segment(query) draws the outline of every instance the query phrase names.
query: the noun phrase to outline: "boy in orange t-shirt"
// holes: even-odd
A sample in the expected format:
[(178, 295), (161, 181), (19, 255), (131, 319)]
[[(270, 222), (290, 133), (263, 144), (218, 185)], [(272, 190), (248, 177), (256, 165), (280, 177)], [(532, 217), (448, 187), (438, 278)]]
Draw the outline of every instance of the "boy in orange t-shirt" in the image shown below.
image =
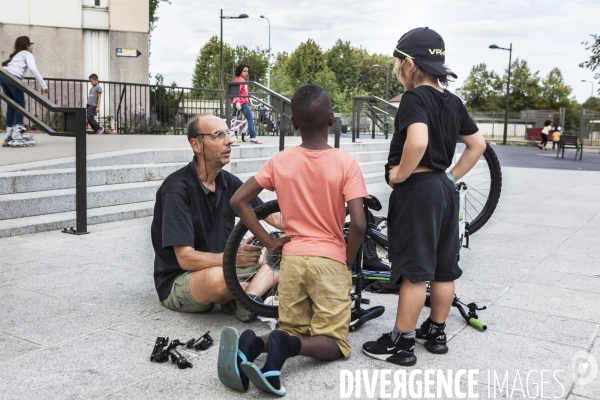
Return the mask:
[[(324, 89), (316, 85), (305, 85), (296, 91), (291, 99), (293, 128), (300, 129), (303, 144), (278, 153), (269, 160), (256, 175), (239, 188), (231, 201), (232, 208), (257, 239), (271, 251), (283, 251), (278, 289), (280, 329), (258, 338), (252, 330), (246, 330), (238, 337), (235, 328), (225, 328), (221, 335), (218, 368), (219, 378), (227, 387), (246, 392), (250, 381), (259, 389), (282, 396), (286, 393), (279, 380), (281, 367), (288, 358), (301, 355), (323, 360), (334, 360), (349, 356), (351, 349), (347, 341), (351, 312), (351, 267), (366, 227), (362, 198), (367, 196), (364, 180), (356, 159), (348, 154), (327, 144), (328, 129), (334, 123), (330, 97)], [(286, 238), (274, 238), (263, 229), (249, 203), (264, 189), (277, 192)], [(350, 214), (350, 223), (347, 246), (343, 234), (346, 203)], [(263, 368), (259, 369), (253, 362), (263, 350), (269, 354)]]

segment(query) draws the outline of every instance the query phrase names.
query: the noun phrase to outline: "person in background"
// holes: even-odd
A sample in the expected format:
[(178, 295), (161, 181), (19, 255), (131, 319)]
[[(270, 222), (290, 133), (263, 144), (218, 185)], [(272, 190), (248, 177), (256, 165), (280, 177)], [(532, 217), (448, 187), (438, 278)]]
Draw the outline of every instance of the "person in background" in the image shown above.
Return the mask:
[(101, 101), (102, 92), (102, 88), (99, 84), (98, 77), (96, 74), (91, 74), (89, 77), (89, 81), (92, 86), (87, 100), (86, 111), (86, 115), (88, 124), (92, 127), (94, 134), (101, 134), (104, 132), (104, 128), (99, 125), (95, 118), (99, 111), (99, 105)]
[(559, 125), (556, 130), (553, 132), (552, 133), (552, 141), (553, 143), (552, 150), (554, 150), (556, 145), (556, 147), (558, 150), (560, 146), (559, 147), (560, 140), (562, 133), (562, 129)]
[[(256, 136), (254, 119), (249, 104), (249, 97), (240, 97), (233, 100), (234, 108), (232, 115), (232, 120), (241, 110), (248, 122), (248, 128), (250, 135), (249, 143), (261, 144), (263, 143), (259, 142)], [(239, 64), (235, 70), (235, 82), (245, 82), (249, 73), (249, 66), (246, 64)], [(240, 96), (248, 96), (248, 92), (247, 85), (240, 85)]]
[[(2, 67), (16, 78), (22, 81), (29, 69), (42, 89), (43, 93), (48, 93), (48, 88), (42, 77), (36, 67), (35, 60), (33, 55), (34, 43), (26, 36), (21, 36), (16, 39), (13, 52), (10, 54), (9, 59), (2, 62)], [(23, 123), (23, 115), (8, 104), (6, 117), (7, 121), (7, 129), (2, 146), (16, 147), (31, 146), (36, 144), (33, 135), (26, 133)], [(25, 107), (25, 101), (24, 92), (16, 86), (9, 80), (0, 75), (0, 86), (5, 95), (22, 107)]]
[(544, 122), (544, 126), (541, 132), (541, 141), (538, 147), (543, 150), (546, 150), (546, 145), (548, 140), (548, 136), (552, 129), (550, 120), (547, 120)]

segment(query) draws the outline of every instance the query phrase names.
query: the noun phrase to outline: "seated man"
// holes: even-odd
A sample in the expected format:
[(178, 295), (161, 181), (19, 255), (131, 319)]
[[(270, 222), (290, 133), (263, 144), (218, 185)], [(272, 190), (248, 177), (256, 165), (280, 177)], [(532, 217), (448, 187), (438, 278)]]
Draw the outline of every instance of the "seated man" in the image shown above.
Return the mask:
[[(246, 322), (256, 317), (235, 304), (225, 284), (222, 265), (225, 244), (235, 222), (235, 215), (230, 206), (230, 200), (242, 183), (239, 178), (222, 169), (230, 160), (232, 139), (229, 135), (226, 123), (215, 115), (205, 115), (192, 119), (188, 124), (187, 137), (194, 154), (192, 162), (167, 177), (157, 192), (151, 235), (155, 253), (154, 278), (159, 300), (169, 309), (182, 312), (203, 312), (212, 309), (215, 303), (221, 304), (224, 312), (237, 315), (238, 319)], [(259, 264), (262, 248), (248, 244), (242, 244), (237, 255), (237, 266), (247, 274), (249, 267), (254, 267), (260, 277), (269, 266)], [(255, 284), (255, 279), (244, 287), (247, 293), (260, 296), (273, 285)], [(279, 226), (278, 214), (271, 217), (270, 223)], [(263, 202), (257, 197), (251, 202), (254, 207)]]

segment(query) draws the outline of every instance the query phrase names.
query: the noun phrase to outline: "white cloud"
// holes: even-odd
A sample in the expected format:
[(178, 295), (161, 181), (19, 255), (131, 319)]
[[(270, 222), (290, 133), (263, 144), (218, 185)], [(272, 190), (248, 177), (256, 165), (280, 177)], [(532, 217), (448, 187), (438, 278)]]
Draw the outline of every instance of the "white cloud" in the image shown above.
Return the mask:
[(172, 0), (172, 4), (161, 4), (158, 10), (159, 21), (152, 37), (151, 72), (164, 74), (166, 82), (176, 81), (180, 86), (190, 86), (195, 61), (200, 48), (211, 36), (220, 34), (220, 8), (228, 15), (248, 14), (251, 18), (239, 20), (223, 20), (224, 42), (236, 45), (268, 47), (268, 23), (260, 15), (268, 17), (271, 23), (271, 45), (273, 52), (292, 51), (302, 42), (312, 37), (323, 49), (329, 48), (338, 38), (373, 52), (389, 54), (400, 36), (414, 27), (427, 26), (438, 31), (445, 38), (448, 64), (460, 77), (451, 87), (459, 87), (473, 65), (483, 62), (500, 74), (508, 65), (508, 52), (488, 49), (490, 43), (505, 47), (513, 43), (513, 57), (527, 60), (531, 68), (543, 77), (554, 67), (559, 68), (579, 101), (584, 101), (590, 95), (590, 85), (580, 80), (593, 80), (593, 72), (578, 67), (579, 63), (589, 58), (589, 54), (580, 43), (589, 38), (589, 34), (598, 33), (597, 17), (600, 13), (600, 2), (593, 0), (576, 0), (565, 2), (508, 0), (500, 1), (438, 0), (413, 2), (388, 0), (375, 2), (351, 0), (294, 1), (272, 0), (251, 0), (243, 2), (227, 0), (216, 2), (184, 0)]

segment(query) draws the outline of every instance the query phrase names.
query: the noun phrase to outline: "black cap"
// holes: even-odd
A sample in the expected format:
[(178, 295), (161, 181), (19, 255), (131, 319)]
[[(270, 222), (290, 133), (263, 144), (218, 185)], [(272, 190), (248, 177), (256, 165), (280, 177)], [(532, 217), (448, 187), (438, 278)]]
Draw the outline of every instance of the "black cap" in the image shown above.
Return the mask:
[(457, 75), (445, 65), (445, 45), (441, 36), (436, 32), (426, 27), (422, 28), (416, 28), (404, 34), (399, 40), (393, 53), (393, 57), (406, 58), (411, 58), (421, 68), (432, 75), (439, 76), (444, 76), (449, 75), (457, 79)]

